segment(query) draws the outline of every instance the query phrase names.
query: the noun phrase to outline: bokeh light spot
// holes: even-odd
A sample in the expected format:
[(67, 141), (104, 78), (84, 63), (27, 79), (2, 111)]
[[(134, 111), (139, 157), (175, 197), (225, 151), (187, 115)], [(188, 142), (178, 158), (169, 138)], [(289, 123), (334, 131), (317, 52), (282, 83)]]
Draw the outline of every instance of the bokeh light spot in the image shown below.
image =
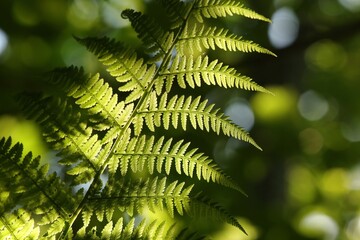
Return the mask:
[(67, 18), (69, 22), (70, 23), (77, 28), (82, 29), (87, 29), (92, 27), (98, 19), (99, 13), (99, 7), (97, 3), (98, 2), (93, 1), (81, 0), (75, 0), (71, 5), (69, 9)]
[(351, 190), (360, 190), (360, 165), (359, 165), (352, 168), (348, 175), (349, 181), (348, 189), (349, 188)]
[(322, 40), (313, 44), (306, 50), (305, 57), (306, 63), (311, 67), (319, 70), (326, 71), (336, 71), (342, 69), (345, 65), (347, 61), (347, 55), (345, 51), (342, 46), (330, 40)]
[[(239, 238), (239, 230), (235, 227), (229, 224), (224, 224), (221, 228), (221, 230), (212, 235), (211, 238), (213, 240), (238, 240)], [(252, 224), (248, 219), (242, 218), (237, 218), (237, 219), (246, 230), (248, 234), (247, 236), (244, 236), (240, 239), (247, 240), (254, 240), (258, 239), (259, 235), (259, 231), (257, 227)]]
[(133, 9), (139, 11), (143, 11), (144, 6), (143, 5), (143, 1), (135, 0), (130, 1), (116, 0), (111, 0), (107, 1), (104, 1), (100, 2), (101, 6), (101, 14), (103, 19), (105, 23), (112, 27), (117, 28), (121, 28), (130, 25), (130, 21), (121, 17), (121, 12), (125, 9)]
[(6, 33), (1, 29), (0, 30), (0, 56), (4, 53), (8, 45), (8, 38)]
[(360, 142), (360, 120), (352, 120), (354, 121), (350, 121), (341, 124), (341, 131), (344, 138), (350, 142)]
[(296, 39), (298, 35), (299, 27), (299, 21), (297, 17), (291, 8), (284, 7), (279, 9), (273, 14), (272, 19), (272, 23), (269, 27), (268, 34), (271, 44), (275, 47), (281, 49), (290, 46)]
[(93, 71), (97, 68), (98, 64), (98, 63), (95, 56), (84, 48), (79, 48), (79, 44), (72, 38), (70, 38), (65, 41), (64, 42), (61, 48), (61, 55), (64, 61), (68, 66), (72, 65), (79, 66), (83, 66), (85, 70)]
[(356, 240), (360, 239), (360, 216), (358, 216), (354, 218), (350, 220), (350, 221), (347, 225), (346, 230), (346, 234), (349, 240)]
[(32, 7), (30, 2), (24, 1), (14, 1), (12, 12), (14, 17), (16, 21), (22, 25), (29, 26), (33, 26), (38, 24), (40, 20), (38, 14), (34, 11), (34, 7), (33, 6)]
[(299, 99), (298, 104), (298, 109), (301, 115), (306, 119), (311, 121), (315, 121), (320, 119), (325, 116), (329, 109), (329, 105), (327, 101), (313, 90), (309, 90), (302, 94)]
[(307, 128), (300, 132), (299, 137), (300, 143), (303, 151), (308, 154), (315, 154), (319, 152), (322, 148), (324, 143), (324, 140), (322, 135), (318, 130), (311, 128)]
[[(31, 121), (19, 119), (13, 116), (7, 115), (2, 115), (0, 118), (0, 138), (4, 137), (7, 138), (11, 136), (12, 140), (12, 145), (18, 142), (22, 143), (24, 147), (23, 154), (26, 154), (31, 151), (33, 154), (33, 156), (41, 155), (44, 156), (47, 151), (47, 149), (42, 139), (38, 126)], [(44, 160), (44, 158), (41, 159)]]
[(339, 197), (344, 194), (348, 191), (348, 179), (347, 174), (345, 170), (340, 168), (334, 168), (336, 169), (331, 169), (325, 172), (322, 177), (320, 182), (321, 186), (321, 190), (325, 196), (330, 197)]
[(360, 1), (358, 0), (339, 0), (339, 3), (346, 8), (346, 9), (351, 11), (354, 12), (360, 11)]
[(309, 237), (323, 237), (320, 239), (329, 240), (336, 240), (339, 232), (339, 228), (336, 222), (329, 216), (323, 213), (314, 211), (309, 213), (303, 217), (299, 224), (299, 229), (301, 233)]
[(298, 203), (303, 204), (312, 202), (315, 197), (316, 192), (315, 185), (315, 180), (313, 175), (308, 168), (301, 166), (295, 166), (289, 171), (288, 176), (288, 182), (289, 180), (288, 186), (289, 190), (288, 191), (292, 201), (296, 203)]
[(103, 2), (102, 5), (102, 15), (104, 22), (108, 24), (110, 26), (115, 28), (119, 28), (127, 26), (131, 23), (130, 22), (122, 18), (120, 14), (119, 13), (120, 10), (116, 8), (109, 3), (107, 2)]
[(342, 10), (339, 6), (338, 2), (334, 1), (324, 0), (320, 0), (318, 1), (319, 9), (320, 9), (322, 13), (331, 17), (335, 17), (339, 16), (342, 12), (341, 10)]
[(225, 114), (230, 117), (230, 118), (234, 123), (248, 131), (253, 127), (254, 123), (254, 115), (248, 103), (244, 100), (238, 99), (239, 100), (232, 101), (229, 106), (225, 109)]
[(250, 102), (252, 107), (255, 114), (256, 119), (265, 122), (273, 122), (282, 119), (288, 118), (296, 107), (296, 93), (291, 89), (283, 87), (276, 86), (266, 88), (275, 94), (275, 96), (268, 94), (260, 93), (256, 93), (252, 98)]
[(36, 67), (37, 66), (43, 66), (50, 58), (52, 54), (52, 48), (43, 39), (36, 36), (29, 36), (28, 38), (24, 38), (21, 42), (17, 42), (17, 48), (19, 52), (19, 57), (25, 65), (30, 66)]

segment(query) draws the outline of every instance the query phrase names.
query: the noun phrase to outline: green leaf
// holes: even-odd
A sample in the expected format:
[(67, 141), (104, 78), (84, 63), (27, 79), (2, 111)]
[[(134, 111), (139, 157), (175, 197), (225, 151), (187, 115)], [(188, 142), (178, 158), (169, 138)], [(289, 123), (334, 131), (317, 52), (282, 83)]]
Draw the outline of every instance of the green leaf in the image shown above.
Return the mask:
[(203, 17), (208, 18), (214, 18), (230, 16), (236, 15), (240, 15), (248, 18), (253, 19), (261, 20), (267, 22), (271, 22), (269, 19), (259, 14), (252, 10), (245, 7), (239, 2), (232, 0), (201, 0), (196, 2), (194, 9), (193, 14), (199, 22), (203, 23)]

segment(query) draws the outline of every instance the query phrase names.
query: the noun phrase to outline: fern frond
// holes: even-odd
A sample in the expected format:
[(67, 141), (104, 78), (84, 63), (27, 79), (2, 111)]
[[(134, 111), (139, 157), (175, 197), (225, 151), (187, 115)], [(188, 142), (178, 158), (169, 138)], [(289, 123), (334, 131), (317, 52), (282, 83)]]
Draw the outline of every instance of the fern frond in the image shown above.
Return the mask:
[(141, 181), (134, 183), (128, 181), (125, 183), (114, 179), (109, 179), (110, 183), (106, 185), (104, 191), (97, 197), (89, 199), (91, 207), (91, 212), (85, 212), (90, 216), (95, 215), (100, 222), (104, 219), (105, 213), (107, 219), (111, 219), (114, 215), (108, 213), (107, 209), (112, 208), (116, 208), (121, 211), (126, 211), (131, 217), (136, 213), (142, 213), (143, 209), (147, 208), (151, 211), (166, 211), (173, 219), (175, 211), (182, 216), (185, 213), (191, 216), (201, 217), (220, 220), (224, 220), (230, 224), (238, 228), (245, 233), (246, 232), (237, 220), (224, 210), (222, 207), (199, 194), (193, 196), (189, 196), (193, 185), (184, 189), (184, 183), (179, 183), (175, 181), (169, 184), (166, 183), (166, 177), (159, 180), (156, 176), (153, 180)]
[(242, 192), (239, 186), (235, 183), (218, 167), (216, 163), (201, 153), (197, 153), (197, 149), (188, 150), (190, 143), (185, 143), (181, 140), (173, 144), (173, 139), (166, 140), (162, 137), (156, 141), (154, 137), (148, 137), (144, 135), (139, 137), (131, 137), (124, 138), (122, 146), (114, 152), (115, 157), (109, 162), (109, 171), (114, 175), (118, 165), (120, 168), (122, 176), (127, 174), (129, 168), (134, 172), (147, 170), (152, 175), (155, 170), (159, 173), (163, 173), (164, 170), (167, 175), (170, 175), (171, 168), (174, 168), (178, 174), (184, 174), (192, 178), (195, 174), (199, 180), (203, 179), (208, 182), (211, 181), (236, 190)]
[[(115, 229), (115, 231), (109, 232), (110, 227), (112, 227), (112, 222), (106, 225), (102, 233), (102, 238), (105, 239), (150, 239), (148, 240), (157, 239), (175, 239), (176, 235), (173, 231), (173, 225), (164, 229), (165, 222), (163, 221), (154, 220), (149, 223), (146, 223), (146, 219), (144, 219), (135, 227), (135, 218), (132, 218), (126, 226), (123, 226), (123, 220), (119, 219), (116, 227), (120, 226), (119, 221), (123, 227), (121, 230)], [(108, 233), (115, 233), (117, 238), (115, 238), (115, 235), (112, 236)], [(108, 234), (104, 231), (106, 227)]]
[(40, 235), (40, 227), (35, 225), (35, 220), (31, 217), (31, 213), (28, 212), (21, 208), (16, 210), (12, 213), (5, 213), (4, 215), (0, 214), (0, 239), (39, 239)]
[(169, 93), (174, 79), (176, 79), (180, 87), (184, 88), (188, 85), (192, 88), (196, 87), (201, 87), (202, 82), (208, 85), (217, 85), (226, 88), (233, 88), (233, 87), (242, 89), (270, 93), (270, 92), (263, 87), (252, 81), (251, 77), (240, 75), (235, 69), (225, 65), (217, 60), (215, 60), (209, 63), (209, 58), (200, 56), (195, 59), (191, 56), (187, 57), (186, 56), (180, 57), (178, 54), (174, 59), (169, 69), (166, 70), (159, 74), (159, 78), (156, 80), (157, 92), (159, 94), (163, 84), (166, 83), (166, 91)]
[(159, 104), (157, 101), (156, 95), (154, 92), (149, 99), (148, 106), (139, 110), (135, 124), (141, 125), (136, 128), (142, 128), (141, 126), (145, 120), (146, 125), (151, 131), (155, 131), (155, 127), (163, 126), (165, 129), (169, 129), (170, 122), (174, 128), (177, 129), (180, 123), (182, 127), (186, 131), (188, 120), (194, 129), (198, 127), (202, 130), (210, 131), (211, 130), (218, 134), (222, 133), (227, 136), (233, 137), (239, 140), (242, 140), (250, 143), (256, 147), (261, 149), (245, 130), (231, 122), (228, 117), (221, 113), (219, 113), (220, 109), (213, 109), (215, 104), (208, 105), (207, 100), (200, 102), (200, 97), (198, 97), (193, 100), (191, 96), (187, 97), (183, 96), (178, 97), (177, 94), (168, 101), (166, 92), (161, 96)]
[(165, 9), (166, 9), (166, 13), (168, 14), (168, 18), (171, 23), (170, 24), (170, 29), (175, 29), (180, 27), (186, 21), (188, 17), (190, 12), (192, 11), (193, 5), (190, 1), (167, 0), (166, 0), (159, 0), (162, 4)]
[(194, 23), (191, 27), (187, 25), (177, 44), (177, 50), (181, 53), (187, 52), (185, 51), (189, 49), (191, 53), (195, 52), (195, 49), (201, 51), (205, 49), (210, 49), (214, 50), (217, 48), (227, 51), (239, 51), (247, 53), (250, 52), (255, 52), (267, 54), (271, 55), (276, 56), (274, 53), (249, 40), (243, 40), (242, 37), (232, 34), (226, 29), (214, 27), (208, 27)]
[(188, 214), (191, 216), (203, 217), (207, 220), (209, 219), (213, 219), (221, 221), (226, 221), (227, 223), (232, 225), (236, 227), (240, 230), (247, 235), (246, 231), (245, 230), (237, 220), (237, 219), (230, 214), (222, 207), (217, 203), (212, 201), (201, 193), (198, 193), (193, 197), (190, 206)]
[[(123, 10), (122, 17), (129, 19), (138, 36), (143, 42), (146, 57), (141, 58), (134, 50), (108, 38), (75, 38), (78, 42), (94, 53), (115, 81), (115, 90), (98, 74), (86, 76), (82, 69), (74, 67), (59, 69), (51, 73), (50, 81), (58, 87), (54, 97), (33, 96), (23, 95), (21, 100), (25, 113), (39, 123), (42, 128), (45, 139), (57, 153), (72, 185), (89, 184), (88, 191), (81, 190), (76, 193), (55, 174), (49, 174), (47, 165), (40, 165), (39, 158), (34, 158), (29, 154), (22, 158), (22, 148), (20, 144), (11, 147), (11, 140), (0, 139), (0, 237), (67, 239), (193, 239), (197, 236), (172, 224), (167, 224), (162, 220), (137, 223), (140, 214), (159, 211), (173, 219), (186, 215), (214, 218), (230, 223), (246, 233), (238, 221), (218, 205), (203, 196), (190, 194), (194, 186), (178, 181), (168, 181), (166, 177), (159, 178), (155, 175), (167, 175), (172, 178), (174, 172), (229, 187), (242, 192), (240, 188), (211, 159), (194, 149), (189, 149), (190, 143), (168, 139), (164, 135), (157, 138), (145, 134), (144, 125), (151, 131), (162, 125), (165, 129), (182, 127), (185, 131), (190, 125), (195, 129), (210, 131), (248, 142), (260, 148), (244, 129), (234, 123), (211, 104), (198, 97), (179, 95), (169, 97), (173, 82), (177, 80), (179, 87), (212, 85), (228, 88), (232, 87), (248, 90), (268, 92), (249, 78), (241, 75), (234, 69), (216, 60), (212, 61), (205, 55), (205, 50), (218, 48), (228, 51), (257, 52), (276, 55), (252, 41), (244, 40), (225, 29), (203, 25), (204, 18), (214, 18), (236, 15), (265, 21), (269, 20), (233, 0), (198, 0), (194, 1), (160, 0), (169, 13), (170, 23), (161, 25), (147, 16), (133, 10)], [(108, 178), (103, 185), (103, 176)]]
[(62, 101), (58, 99), (44, 98), (31, 96), (23, 96), (21, 100), (27, 114), (40, 124), (43, 130), (43, 134), (46, 141), (52, 145), (53, 149), (59, 151), (58, 155), (63, 157), (59, 162), (59, 163), (70, 166), (72, 164), (72, 168), (67, 173), (75, 176), (73, 184), (76, 185), (90, 181), (102, 164), (104, 159), (100, 158), (99, 157), (106, 147), (99, 140), (98, 135), (93, 133), (93, 130), (84, 123), (80, 121), (81, 117), (81, 114), (65, 101)]
[(143, 228), (142, 227), (143, 224), (141, 222), (138, 229), (134, 229), (135, 218), (132, 218), (125, 226), (123, 218), (119, 218), (115, 223), (110, 220), (101, 230), (96, 227), (92, 228), (91, 230), (87, 229), (87, 225), (84, 225), (75, 235), (75, 239), (111, 239), (115, 240), (120, 239), (140, 239), (139, 232), (142, 233)]
[(175, 223), (169, 226), (164, 226), (168, 224), (164, 221), (160, 221), (156, 219), (148, 222), (146, 218), (143, 219), (137, 224), (138, 218), (131, 218), (127, 221), (122, 217), (117, 220), (113, 221), (112, 220), (108, 221), (106, 225), (102, 229), (101, 227), (93, 228), (90, 230), (83, 226), (75, 235), (75, 239), (107, 239), (111, 240), (140, 239), (154, 240), (165, 239), (190, 240), (199, 240), (204, 238), (199, 236), (195, 233), (191, 232), (187, 229), (184, 229), (178, 233), (175, 228), (176, 224)]
[(214, 18), (230, 16), (235, 15), (240, 15), (248, 18), (253, 19), (261, 20), (267, 22), (271, 22), (271, 20), (259, 14), (254, 11), (244, 7), (244, 5), (237, 1), (231, 0), (201, 0), (196, 2), (192, 13), (196, 18), (199, 22), (203, 23), (203, 17), (208, 18)]
[(152, 55), (152, 59), (151, 62), (155, 62), (160, 60), (169, 52), (172, 47), (174, 39), (174, 33), (170, 31), (165, 31), (162, 26), (158, 25), (152, 18), (147, 17), (147, 16), (133, 10), (128, 9), (122, 12), (122, 17), (130, 20), (131, 23), (134, 29), (138, 34), (138, 37), (142, 40), (147, 53)]
[(15, 208), (20, 208), (12, 213), (6, 214), (1, 217), (0, 236), (10, 234), (24, 240), (26, 238), (16, 234), (27, 234), (31, 236), (39, 234), (39, 230), (37, 226), (42, 226), (46, 231), (48, 237), (54, 236), (60, 232), (65, 225), (65, 221), (71, 215), (80, 199), (81, 195), (74, 195), (71, 190), (55, 173), (47, 175), (48, 169), (48, 165), (44, 165), (40, 166), (40, 158), (33, 158), (30, 152), (22, 158), (22, 144), (16, 144), (11, 148), (11, 138), (6, 140), (4, 138), (0, 140), (0, 177), (3, 187), (2, 192), (7, 194), (6, 199), (2, 199), (0, 207), (0, 216), (5, 212), (9, 212)]
[(103, 191), (97, 196), (89, 198), (89, 204), (93, 213), (84, 213), (91, 215), (95, 213), (98, 219), (102, 219), (105, 213), (107, 220), (111, 218), (113, 213), (106, 211), (110, 208), (116, 209), (127, 212), (131, 217), (136, 213), (141, 213), (145, 207), (154, 212), (157, 210), (164, 210), (168, 212), (170, 216), (174, 217), (175, 211), (181, 216), (188, 207), (189, 199), (190, 201), (189, 195), (193, 185), (184, 188), (184, 183), (179, 183), (175, 181), (167, 185), (165, 177), (159, 180), (157, 177), (150, 179), (145, 182), (140, 180), (136, 182), (128, 180), (125, 183), (117, 178), (110, 177)]
[(124, 92), (131, 92), (126, 98), (125, 103), (130, 103), (140, 98), (148, 87), (151, 81), (153, 80), (156, 69), (156, 65), (154, 64), (147, 65), (142, 58), (138, 58), (136, 52), (129, 48), (120, 47), (121, 45), (105, 37), (100, 39), (92, 38), (78, 39), (79, 42), (85, 46), (98, 57), (100, 62), (105, 66), (107, 71), (119, 82), (124, 84), (118, 88), (119, 91)]
[(207, 240), (212, 239), (205, 236), (201, 236), (198, 232), (191, 231), (189, 228), (185, 228), (179, 233), (175, 239), (178, 240)]
[[(90, 77), (85, 76), (82, 68), (70, 67), (69, 68), (57, 69), (51, 72), (49, 81), (54, 84), (65, 92), (67, 96), (76, 99), (75, 104), (79, 105), (80, 108), (88, 110), (86, 116), (90, 122), (94, 123), (93, 128), (100, 131), (108, 130), (109, 128), (114, 127), (118, 130), (122, 128), (128, 120), (133, 108), (133, 104), (129, 104), (125, 105), (124, 101), (118, 102), (118, 98), (117, 94), (114, 94), (112, 88), (102, 79), (101, 79), (99, 74), (95, 74), (94, 76)], [(114, 139), (117, 136), (113, 136)]]
[(101, 232), (101, 239), (115, 239), (113, 240), (120, 239), (156, 239), (151, 236), (150, 237), (150, 233), (155, 232), (159, 226), (156, 221), (147, 225), (145, 219), (143, 219), (136, 227), (135, 224), (136, 218), (131, 218), (129, 222), (125, 225), (124, 220), (123, 218), (120, 218), (114, 225), (112, 221), (111, 221), (105, 225)]

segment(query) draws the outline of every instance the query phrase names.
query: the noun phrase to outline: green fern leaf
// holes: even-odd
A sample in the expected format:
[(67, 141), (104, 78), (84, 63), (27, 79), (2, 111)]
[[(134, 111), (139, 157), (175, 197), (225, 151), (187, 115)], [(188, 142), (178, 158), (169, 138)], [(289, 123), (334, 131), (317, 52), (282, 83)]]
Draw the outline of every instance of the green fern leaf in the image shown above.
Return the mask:
[(47, 231), (46, 235), (49, 236), (54, 236), (59, 233), (64, 229), (65, 225), (65, 221), (63, 219), (59, 218), (56, 219), (56, 220), (52, 222), (52, 223)]
[(236, 227), (240, 230), (247, 235), (246, 231), (236, 219), (223, 208), (218, 204), (210, 200), (206, 197), (200, 193), (199, 193), (193, 197), (192, 198), (192, 204), (188, 205), (191, 207), (188, 210), (189, 215), (192, 216), (202, 217), (208, 220), (209, 219), (216, 219), (219, 221), (225, 221), (230, 224)]
[(254, 11), (244, 7), (244, 5), (239, 2), (232, 0), (201, 0), (196, 2), (194, 9), (193, 14), (199, 22), (203, 23), (203, 17), (208, 18), (215, 18), (236, 15), (240, 15), (248, 18), (260, 20), (267, 22), (271, 22), (271, 20), (259, 14)]
[[(125, 184), (117, 180), (115, 188), (113, 185), (114, 183), (109, 179), (112, 183), (109, 185), (105, 186), (105, 191), (98, 197), (91, 199), (91, 205), (96, 204), (91, 209), (97, 212), (104, 212), (108, 208), (113, 206), (125, 211), (132, 215), (136, 212), (141, 213), (145, 206), (152, 211), (166, 210), (173, 218), (174, 217), (175, 211), (181, 215), (185, 213), (185, 212), (191, 216), (196, 216), (209, 217), (221, 220), (224, 220), (246, 233), (238, 221), (229, 214), (221, 207), (200, 195), (196, 195), (192, 197), (189, 195), (193, 186), (190, 186), (184, 189), (184, 183), (177, 184), (177, 181), (171, 183), (165, 187), (166, 178), (159, 179), (155, 178), (152, 180), (147, 180), (146, 182), (130, 183), (128, 180)], [(111, 186), (110, 189), (106, 187)]]
[(190, 237), (195, 233), (191, 233), (185, 229), (178, 233), (175, 228), (175, 223), (168, 225), (165, 221), (153, 220), (148, 222), (146, 218), (142, 219), (140, 223), (136, 224), (137, 218), (132, 218), (126, 222), (122, 217), (117, 220), (114, 225), (114, 221), (109, 221), (102, 229), (96, 228), (96, 231), (90, 231), (84, 228), (76, 234), (76, 239), (90, 238), (95, 239), (117, 240), (120, 239), (124, 240), (129, 239), (146, 239), (150, 240), (163, 239), (201, 239), (199, 238)]
[(162, 5), (166, 10), (167, 15), (168, 13), (168, 18), (170, 22), (170, 29), (175, 29), (180, 27), (186, 22), (190, 12), (192, 11), (193, 5), (194, 4), (189, 1), (168, 0), (161, 0)]
[(77, 39), (79, 42), (87, 47), (89, 51), (93, 52), (106, 67), (107, 71), (120, 83), (125, 83), (117, 90), (124, 92), (130, 92), (125, 101), (125, 103), (129, 103), (139, 99), (148, 87), (150, 83), (153, 80), (156, 69), (156, 65), (154, 64), (148, 65), (144, 64), (144, 60), (142, 58), (138, 58), (136, 53), (132, 49), (124, 48), (119, 44), (106, 38), (97, 39), (95, 38), (86, 38), (84, 39)]
[[(0, 195), (0, 236), (24, 238), (69, 239), (197, 239), (197, 235), (172, 223), (168, 224), (161, 220), (143, 220), (137, 225), (137, 220), (151, 212), (160, 212), (174, 219), (183, 215), (200, 216), (215, 218), (228, 222), (245, 232), (241, 225), (221, 207), (206, 198), (190, 194), (194, 186), (178, 180), (169, 182), (166, 177), (160, 178), (156, 175), (173, 177), (175, 172), (189, 177), (212, 182), (241, 191), (239, 187), (210, 159), (195, 149), (189, 149), (190, 143), (168, 139), (164, 136), (157, 137), (146, 134), (147, 129), (154, 132), (157, 127), (192, 128), (223, 134), (252, 144), (259, 147), (246, 131), (236, 125), (218, 109), (197, 97), (175, 96), (169, 97), (175, 80), (180, 87), (199, 87), (203, 84), (231, 88), (268, 92), (249, 78), (241, 75), (235, 70), (215, 60), (211, 62), (205, 54), (205, 50), (218, 48), (228, 51), (257, 52), (274, 55), (272, 52), (252, 42), (230, 33), (225, 29), (203, 25), (204, 18), (214, 18), (236, 15), (265, 21), (269, 20), (233, 0), (202, 0), (196, 1), (160, 0), (169, 16), (169, 24), (158, 24), (149, 17), (133, 10), (125, 10), (121, 15), (129, 20), (143, 43), (145, 55), (108, 38), (75, 38), (99, 59), (111, 76), (116, 80), (114, 90), (99, 74), (85, 75), (82, 69), (74, 67), (54, 70), (50, 76), (50, 82), (56, 85), (60, 91), (54, 92), (53, 97), (31, 96), (22, 96), (21, 101), (27, 115), (37, 121), (42, 128), (45, 139), (60, 157), (59, 163), (66, 169), (66, 178), (73, 185), (89, 183), (89, 189), (76, 192), (55, 174), (49, 174), (47, 165), (40, 166), (39, 158), (34, 158), (29, 154), (22, 158), (22, 147), (18, 144), (11, 147), (11, 140), (0, 140), (0, 187), (6, 189)], [(103, 185), (102, 176), (107, 177)], [(23, 226), (15, 230), (23, 222)]]
[[(102, 164), (104, 159), (97, 158), (105, 148), (100, 142), (97, 134), (93, 134), (93, 130), (84, 123), (80, 122), (81, 117), (80, 113), (75, 111), (72, 106), (65, 101), (60, 101), (56, 99), (44, 98), (38, 97), (24, 96), (22, 99), (23, 105), (25, 105), (25, 110), (29, 116), (37, 114), (37, 116), (32, 117), (42, 126), (46, 142), (51, 144), (54, 149), (59, 151), (58, 155), (64, 157), (58, 162), (65, 165), (71, 165), (74, 167), (68, 171), (68, 174), (76, 176), (73, 183), (75, 185), (88, 182), (95, 176), (95, 172), (99, 169)], [(76, 127), (70, 127), (75, 125)]]
[(125, 105), (124, 101), (118, 102), (118, 94), (114, 94), (112, 88), (97, 74), (91, 77), (84, 77), (83, 68), (70, 67), (68, 68), (55, 70), (51, 73), (50, 80), (53, 83), (61, 89), (70, 97), (74, 98), (77, 101), (75, 102), (80, 108), (87, 109), (87, 116), (91, 117), (90, 121), (94, 123), (94, 129), (101, 131), (107, 130), (108, 128), (113, 127), (121, 128), (129, 118), (128, 114), (124, 116), (122, 114), (125, 110), (126, 106), (131, 108), (132, 105)]
[(177, 44), (177, 50), (182, 54), (188, 50), (193, 53), (197, 50), (202, 52), (205, 49), (210, 49), (214, 50), (217, 48), (227, 51), (239, 51), (247, 53), (250, 52), (255, 52), (267, 54), (271, 55), (276, 56), (275, 54), (268, 50), (253, 42), (248, 40), (244, 40), (240, 37), (230, 33), (227, 29), (220, 28), (214, 27), (207, 27), (203, 25), (194, 24), (190, 26), (187, 25)]
[[(166, 83), (166, 91), (170, 93), (171, 86), (175, 79), (176, 79), (180, 87), (185, 88), (188, 84), (191, 88), (200, 87), (202, 83), (209, 85), (217, 85), (226, 88), (233, 88), (233, 87), (242, 89), (270, 93), (270, 92), (261, 86), (254, 82), (249, 77), (241, 75), (234, 69), (220, 63), (216, 60), (209, 63), (209, 60), (207, 56), (204, 57), (200, 56), (195, 59), (191, 56), (187, 57), (186, 56), (180, 57), (178, 54), (174, 59), (170, 67), (170, 68), (159, 74), (159, 78), (156, 84), (159, 86), (156, 88), (161, 90), (163, 84)], [(158, 90), (158, 95), (162, 92)]]
[(63, 229), (65, 222), (74, 210), (79, 200), (80, 195), (73, 195), (72, 190), (55, 174), (47, 175), (48, 167), (47, 165), (40, 166), (40, 159), (32, 157), (31, 152), (22, 158), (22, 145), (16, 144), (11, 148), (11, 139), (2, 138), (0, 141), (0, 169), (1, 183), (5, 183), (6, 189), (9, 191), (6, 198), (0, 205), (1, 213), (10, 211), (15, 208), (21, 207), (20, 209), (1, 217), (0, 236), (11, 234), (17, 239), (26, 239), (25, 235), (30, 236), (38, 236), (39, 233), (38, 226), (41, 225), (42, 229), (46, 229), (47, 237), (55, 236)]
[(190, 200), (188, 196), (193, 186), (190, 186), (184, 189), (184, 184), (182, 183), (178, 184), (176, 181), (166, 186), (166, 178), (159, 179), (156, 177), (151, 180), (135, 182), (129, 180), (125, 183), (121, 181), (110, 178), (103, 192), (97, 197), (91, 198), (89, 203), (96, 214), (103, 214), (109, 207), (113, 207), (117, 208), (121, 211), (126, 211), (131, 217), (136, 213), (141, 213), (145, 206), (154, 212), (157, 210), (166, 210), (174, 218), (175, 211), (181, 215), (188, 207), (187, 205)]
[[(152, 104), (145, 108), (138, 111), (139, 116), (143, 117), (147, 125), (151, 131), (155, 131), (154, 126), (160, 127), (159, 121), (154, 120), (157, 118), (163, 118), (163, 127), (168, 130), (171, 121), (173, 128), (178, 128), (179, 122), (184, 130), (186, 130), (188, 121), (188, 119), (195, 130), (198, 126), (202, 130), (210, 131), (211, 130), (218, 134), (222, 133), (228, 136), (251, 143), (251, 144), (260, 149), (261, 149), (245, 130), (235, 125), (222, 113), (218, 113), (220, 109), (213, 110), (214, 105), (207, 105), (207, 100), (200, 102), (200, 96), (193, 100), (191, 96), (186, 98), (183, 96), (178, 97), (177, 94), (168, 101), (166, 93), (161, 96), (159, 104), (153, 101)], [(142, 123), (139, 119), (137, 122)]]
[(31, 213), (28, 212), (21, 208), (14, 211), (14, 213), (6, 213), (0, 217), (0, 239), (39, 239), (40, 235), (40, 227), (35, 225), (35, 220), (31, 217)]
[(163, 27), (160, 26), (153, 21), (153, 19), (133, 10), (128, 9), (122, 12), (123, 18), (129, 19), (134, 29), (138, 33), (138, 37), (143, 41), (146, 53), (153, 55), (151, 62), (155, 62), (160, 60), (169, 52), (173, 45), (174, 37), (174, 32), (164, 31)]
[[(155, 168), (158, 173), (163, 173), (164, 170), (167, 175), (170, 175), (171, 168), (174, 167), (178, 174), (184, 174), (192, 178), (195, 174), (199, 180), (203, 179), (209, 182), (210, 181), (232, 188), (238, 191), (242, 192), (238, 185), (231, 180), (213, 161), (201, 153), (197, 153), (197, 149), (188, 150), (189, 143), (184, 144), (182, 140), (172, 145), (172, 139), (167, 140), (166, 142), (164, 137), (162, 137), (156, 142), (154, 137), (148, 137), (144, 136), (130, 138), (130, 135), (126, 138), (129, 142), (127, 144), (124, 142), (123, 147), (115, 152), (114, 157), (109, 164), (108, 166), (119, 165), (121, 170), (121, 175), (126, 175), (129, 169), (128, 166), (130, 166), (132, 171), (135, 172), (147, 170), (150, 174), (154, 174)], [(109, 169), (112, 174), (115, 174), (116, 167), (112, 167)]]

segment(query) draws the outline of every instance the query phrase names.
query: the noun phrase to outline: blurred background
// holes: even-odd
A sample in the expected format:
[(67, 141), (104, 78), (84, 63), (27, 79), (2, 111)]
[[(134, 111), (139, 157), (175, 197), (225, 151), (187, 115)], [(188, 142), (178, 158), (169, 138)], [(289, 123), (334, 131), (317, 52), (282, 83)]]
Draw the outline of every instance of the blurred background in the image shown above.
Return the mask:
[[(249, 0), (244, 2), (246, 6), (272, 19), (272, 24), (236, 17), (221, 19), (220, 24), (229, 28), (234, 32), (258, 43), (276, 53), (278, 58), (259, 54), (228, 53), (217, 51), (208, 54), (223, 61), (272, 91), (275, 95), (209, 87), (203, 88), (197, 92), (224, 109), (234, 122), (246, 128), (261, 147), (263, 152), (239, 141), (206, 133), (173, 133), (192, 141), (192, 147), (198, 147), (216, 161), (242, 186), (248, 197), (225, 189), (204, 186), (204, 190), (240, 220), (250, 235), (241, 235), (235, 228), (225, 225), (212, 228), (214, 239), (264, 239), (268, 240), (283, 239), (356, 240), (360, 238), (360, 0)], [(136, 35), (131, 29), (128, 22), (120, 17), (121, 10), (129, 8), (147, 12), (151, 8), (152, 14), (159, 17), (159, 13), (150, 1), (130, 0), (76, 0), (72, 1), (52, 0), (0, 0), (0, 136), (12, 136), (14, 140), (23, 142), (27, 151), (32, 151), (43, 156), (44, 161), (51, 158), (37, 126), (32, 122), (24, 119), (15, 100), (16, 95), (24, 91), (46, 90), (47, 86), (42, 81), (42, 75), (56, 67), (73, 65), (82, 66), (89, 72), (101, 71), (101, 67), (95, 58), (74, 40), (72, 36), (110, 36), (129, 43), (135, 42)]]

